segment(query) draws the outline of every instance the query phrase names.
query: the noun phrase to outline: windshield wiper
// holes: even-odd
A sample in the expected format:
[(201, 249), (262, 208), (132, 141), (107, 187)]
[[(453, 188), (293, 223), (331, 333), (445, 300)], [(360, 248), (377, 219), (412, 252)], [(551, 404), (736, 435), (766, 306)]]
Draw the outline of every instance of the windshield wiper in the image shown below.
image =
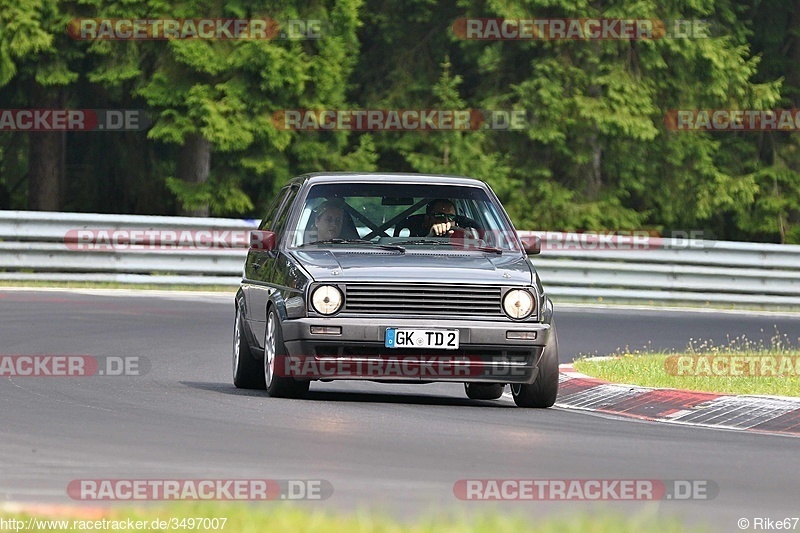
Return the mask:
[(404, 247), (392, 244), (387, 244), (373, 243), (372, 241), (361, 239), (344, 239), (337, 238), (333, 239), (329, 239), (321, 240), (305, 243), (298, 245), (298, 248), (312, 245), (333, 244), (365, 244), (383, 249), (397, 251), (404, 253), (405, 249)]
[(395, 241), (394, 244), (415, 244), (438, 245), (446, 245), (454, 247), (462, 248), (466, 250), (472, 250), (490, 253), (494, 253), (498, 255), (502, 255), (503, 251), (501, 248), (488, 246), (478, 246), (464, 245), (458, 242), (453, 242), (449, 240), (439, 240), (422, 238), (422, 239), (407, 240)]
[(473, 249), (484, 252), (490, 253), (494, 253), (498, 255), (502, 255), (503, 254), (503, 250), (501, 248), (488, 246), (481, 246), (483, 247), (471, 248), (472, 249)]
[(430, 239), (421, 238), (419, 239), (410, 239), (406, 240), (394, 241), (394, 244), (401, 244), (405, 245), (412, 244), (420, 244), (443, 245), (455, 245), (448, 240), (444, 240)]

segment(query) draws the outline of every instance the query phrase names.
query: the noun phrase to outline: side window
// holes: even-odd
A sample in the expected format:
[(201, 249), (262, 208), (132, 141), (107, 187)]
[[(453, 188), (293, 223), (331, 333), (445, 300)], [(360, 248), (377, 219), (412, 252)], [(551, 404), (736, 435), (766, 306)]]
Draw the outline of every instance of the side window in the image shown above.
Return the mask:
[(293, 203), (299, 189), (299, 186), (292, 186), (289, 190), (282, 202), (276, 219), (271, 230), (281, 236), (285, 230), (288, 218), (292, 210)]
[(257, 229), (262, 230), (270, 230), (274, 227), (274, 223), (277, 217), (279, 207), (283, 206), (282, 202), (288, 190), (288, 185), (280, 190), (270, 203), (268, 207), (264, 218)]
[(299, 218), (294, 236), (290, 246), (297, 246), (301, 245), (305, 242), (309, 242), (317, 240), (317, 233), (312, 224), (312, 214), (313, 210), (324, 201), (324, 198), (311, 198), (306, 200), (306, 205), (304, 206)]

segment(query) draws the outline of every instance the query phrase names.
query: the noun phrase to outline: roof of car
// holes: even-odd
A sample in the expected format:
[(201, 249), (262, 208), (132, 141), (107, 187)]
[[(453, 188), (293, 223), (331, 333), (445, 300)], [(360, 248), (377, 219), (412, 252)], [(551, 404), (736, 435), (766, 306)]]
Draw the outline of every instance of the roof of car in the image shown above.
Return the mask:
[(485, 187), (486, 185), (482, 180), (460, 176), (430, 174), (408, 173), (366, 172), (318, 172), (298, 176), (294, 181), (307, 181), (313, 183), (360, 182), (378, 183), (383, 182), (399, 183), (397, 182), (414, 183), (458, 185), (475, 186)]

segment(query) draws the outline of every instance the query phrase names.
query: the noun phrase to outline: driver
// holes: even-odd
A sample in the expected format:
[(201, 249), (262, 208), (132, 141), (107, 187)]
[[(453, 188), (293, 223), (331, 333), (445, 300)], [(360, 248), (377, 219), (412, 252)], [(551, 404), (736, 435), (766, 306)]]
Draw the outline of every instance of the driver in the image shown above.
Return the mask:
[(427, 204), (424, 222), (424, 226), (428, 231), (427, 236), (440, 236), (452, 234), (453, 230), (456, 226), (456, 209), (454, 203), (447, 199), (435, 199)]

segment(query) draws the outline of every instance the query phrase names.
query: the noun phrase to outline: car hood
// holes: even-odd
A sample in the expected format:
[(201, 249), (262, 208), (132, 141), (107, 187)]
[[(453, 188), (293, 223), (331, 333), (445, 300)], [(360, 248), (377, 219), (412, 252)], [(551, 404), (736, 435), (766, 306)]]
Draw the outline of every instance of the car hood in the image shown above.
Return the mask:
[(358, 282), (385, 281), (402, 282), (407, 281), (485, 283), (502, 285), (533, 284), (532, 267), (526, 257), (517, 253), (507, 253), (502, 255), (475, 253), (431, 253), (409, 252), (402, 254), (394, 251), (374, 250), (296, 250), (289, 253), (308, 271), (315, 281)]

